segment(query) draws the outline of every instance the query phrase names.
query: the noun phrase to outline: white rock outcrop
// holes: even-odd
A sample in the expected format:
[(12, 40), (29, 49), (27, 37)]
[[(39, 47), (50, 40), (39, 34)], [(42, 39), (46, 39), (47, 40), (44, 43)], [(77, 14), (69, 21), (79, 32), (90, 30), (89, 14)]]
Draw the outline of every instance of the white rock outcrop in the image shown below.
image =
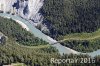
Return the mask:
[(36, 23), (38, 23), (42, 22), (43, 18), (43, 17), (39, 12), (40, 9), (43, 5), (43, 1), (45, 0), (0, 0), (0, 11), (3, 11), (4, 13), (8, 12), (14, 14), (16, 14), (20, 16), (29, 20), (31, 20)]

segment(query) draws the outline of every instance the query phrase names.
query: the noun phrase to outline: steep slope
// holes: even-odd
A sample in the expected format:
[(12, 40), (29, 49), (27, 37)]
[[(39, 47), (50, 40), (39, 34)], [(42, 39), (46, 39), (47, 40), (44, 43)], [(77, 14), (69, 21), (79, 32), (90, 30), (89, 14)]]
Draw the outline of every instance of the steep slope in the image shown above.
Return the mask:
[(43, 19), (41, 14), (39, 12), (40, 8), (42, 7), (43, 3), (44, 0), (0, 0), (0, 11), (3, 11), (4, 13), (8, 12), (14, 14), (18, 14), (20, 16), (29, 20), (32, 20), (34, 22), (39, 22), (37, 23), (42, 22), (42, 18)]
[(44, 41), (43, 40), (36, 37), (31, 33), (22, 28), (19, 24), (11, 19), (8, 19), (0, 17), (0, 31), (7, 36), (14, 39), (14, 40), (20, 44), (26, 45), (29, 46), (44, 45), (49, 43), (46, 42)]
[[(14, 39), (7, 36), (8, 38), (8, 39), (5, 45), (0, 45), (0, 66), (1, 66), (13, 63), (19, 63), (17, 62), (22, 63), (24, 63), (28, 66), (34, 66), (38, 65), (43, 66), (47, 66), (48, 63), (50, 63), (49, 59), (53, 57), (57, 58), (57, 57), (61, 56), (57, 53), (59, 52), (54, 48), (49, 45), (43, 46), (45, 47), (41, 46), (33, 46), (35, 47), (23, 46), (19, 45), (15, 40), (14, 42)], [(52, 65), (51, 63), (50, 65)], [(46, 61), (48, 62), (45, 62)]]
[(63, 36), (67, 34), (74, 33), (79, 33), (86, 32), (90, 33), (95, 31), (100, 28), (100, 0), (45, 0), (44, 3), (43, 9), (42, 9), (44, 17), (44, 22), (47, 26), (48, 24), (49, 31), (50, 29), (50, 33), (47, 33), (54, 38), (56, 38), (56, 40), (59, 36)]
[(100, 49), (100, 39), (99, 35), (100, 35), (98, 31), (96, 30), (100, 29), (100, 0), (45, 0), (44, 3), (42, 10), (42, 12), (44, 16), (44, 21), (42, 22), (48, 26), (49, 30), (48, 34), (47, 32), (46, 34), (47, 34), (53, 38), (58, 40), (62, 40), (60, 41), (57, 42), (61, 42), (61, 44), (67, 47), (71, 47), (69, 48), (82, 52), (88, 52)]

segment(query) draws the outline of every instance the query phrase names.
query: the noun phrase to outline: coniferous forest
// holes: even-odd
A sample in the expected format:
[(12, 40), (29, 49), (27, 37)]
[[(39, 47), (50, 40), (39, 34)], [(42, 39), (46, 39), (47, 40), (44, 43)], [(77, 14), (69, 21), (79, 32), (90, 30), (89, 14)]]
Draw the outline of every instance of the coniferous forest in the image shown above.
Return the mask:
[[(27, 44), (23, 44), (23, 42), (20, 42), (14, 39), (20, 39), (16, 37), (16, 31), (17, 31), (17, 34), (20, 36), (23, 36), (23, 34), (26, 35), (27, 34), (28, 35), (23, 37), (23, 39), (21, 40), (20, 41), (24, 41), (25, 42), (25, 40), (23, 40), (24, 38), (30, 39), (27, 36), (30, 36), (30, 38), (33, 37), (35, 38), (33, 35), (31, 35), (31, 33), (26, 31), (25, 29), (21, 28), (22, 27), (12, 20), (11, 19), (9, 20), (9, 19), (5, 19), (5, 18), (0, 17), (0, 19), (1, 21), (0, 21), (0, 26), (1, 28), (0, 28), (0, 31), (6, 37), (6, 41), (5, 44), (0, 44), (0, 66), (3, 66), (3, 65), (8, 65), (13, 63), (24, 63), (26, 66), (75, 66), (76, 65), (76, 66), (86, 66), (87, 65), (87, 66), (91, 66), (92, 65), (92, 66), (97, 66), (100, 65), (99, 61), (100, 62), (100, 56), (96, 56), (96, 57), (94, 57), (94, 58), (87, 55), (73, 55), (73, 54), (70, 54), (70, 55), (60, 55), (58, 51), (56, 48), (52, 47), (50, 45), (47, 45), (48, 43), (44, 42), (44, 41), (39, 42), (38, 41), (34, 43), (32, 42), (32, 45), (30, 46), (30, 42), (29, 42), (30, 40), (27, 41), (26, 43), (27, 43)], [(78, 61), (78, 63), (61, 63), (59, 64), (59, 62), (58, 63), (51, 63), (51, 58), (55, 58), (55, 59), (74, 59), (74, 58), (78, 58), (79, 61)], [(90, 60), (90, 62), (87, 61), (87, 62), (80, 63), (81, 58), (85, 58), (86, 59), (86, 58), (88, 59), (89, 58), (92, 59), (93, 58), (93, 59), (95, 62), (92, 62), (92, 60)], [(16, 29), (16, 31), (14, 31), (14, 32), (11, 30)], [(34, 44), (39, 44), (39, 45), (34, 45)], [(27, 42), (29, 42), (29, 45), (27, 45), (28, 44)], [(17, 28), (20, 28), (19, 30)], [(25, 34), (23, 32), (25, 32)], [(20, 33), (21, 35), (19, 35)], [(26, 47), (25, 45), (27, 45)], [(16, 28), (16, 27), (18, 27)], [(38, 40), (40, 40), (38, 39)], [(41, 43), (42, 42), (42, 44)], [(9, 27), (8, 27), (9, 26)], [(23, 33), (23, 34), (22, 34)], [(31, 36), (30, 36), (31, 35)], [(33, 39), (33, 38), (32, 38)], [(34, 40), (33, 40), (34, 41)]]
[[(92, 60), (91, 60), (91, 64), (89, 62), (88, 63), (81, 63), (79, 62), (79, 63), (60, 63), (59, 65), (58, 63), (51, 63), (51, 58), (55, 58), (55, 59), (69, 59), (70, 58), (70, 59), (77, 58), (80, 60), (81, 58), (91, 58), (92, 59), (92, 57), (89, 56), (87, 55), (73, 55), (73, 54), (70, 54), (70, 55), (60, 55), (57, 49), (55, 48), (50, 46), (50, 45), (47, 45), (48, 43), (45, 42), (42, 39), (41, 42), (38, 42), (38, 41), (34, 43), (32, 42), (32, 45), (30, 46), (30, 42), (29, 41), (31, 40), (29, 40), (26, 42), (27, 44), (23, 44), (23, 42), (20, 42), (14, 39), (20, 39), (16, 37), (16, 31), (17, 31), (17, 34), (20, 36), (23, 36), (23, 34), (26, 35), (27, 34), (28, 35), (23, 37), (23, 39), (27, 38), (28, 40), (29, 38), (27, 36), (29, 36), (31, 39), (33, 39), (32, 37), (36, 38), (29, 32), (26, 31), (25, 29), (21, 28), (21, 26), (16, 23), (16, 22), (10, 19), (10, 20), (9, 19), (6, 19), (1, 17), (0, 18), (1, 21), (0, 21), (0, 26), (1, 28), (0, 28), (0, 33), (2, 33), (4, 37), (6, 38), (6, 41), (4, 42), (4, 44), (0, 44), (0, 66), (3, 66), (3, 65), (8, 65), (13, 63), (24, 63), (26, 66), (75, 66), (75, 65), (78, 66), (78, 65), (81, 66), (82, 65), (82, 66), (90, 65), (91, 66), (92, 65), (92, 66), (98, 66), (100, 64), (99, 62), (100, 62), (100, 56), (97, 56), (93, 58), (96, 61), (92, 63)], [(16, 29), (16, 31), (15, 31), (14, 32), (11, 30)], [(25, 40), (20, 40), (20, 41), (24, 41), (25, 42)], [(39, 44), (39, 45), (34, 45), (34, 44)], [(17, 28), (19, 28), (18, 30)], [(19, 35), (20, 33), (21, 35)], [(28, 41), (29, 43), (27, 43)], [(29, 44), (28, 46), (27, 44)], [(25, 45), (27, 45), (26, 47)], [(16, 27), (18, 27), (16, 28)], [(35, 41), (33, 40), (33, 41)], [(9, 27), (8, 27), (9, 26)], [(23, 34), (22, 33), (23, 33)], [(24, 33), (25, 33), (25, 34)], [(31, 36), (30, 35), (31, 35)], [(38, 39), (39, 40), (39, 39)], [(42, 43), (41, 43), (42, 42)]]
[[(71, 39), (68, 37), (64, 38), (64, 36), (71, 34), (77, 33), (81, 34), (82, 33), (91, 33), (95, 32), (100, 29), (100, 0), (46, 0), (44, 1), (44, 5), (41, 10), (41, 11), (44, 16), (44, 22), (42, 22), (48, 26), (49, 32), (47, 33), (46, 34), (59, 41), (60, 40), (69, 39), (67, 38)], [(93, 51), (99, 49), (100, 49), (100, 42), (99, 40), (100, 38), (97, 38), (93, 40), (82, 40), (81, 42), (81, 39), (77, 40), (69, 40), (67, 42), (67, 40), (61, 43), (63, 45), (71, 48), (78, 51), (83, 52)], [(92, 34), (91, 36), (93, 36)], [(77, 37), (75, 38), (77, 39)]]
[(57, 39), (58, 37), (63, 35), (63, 36), (67, 34), (74, 33), (88, 32), (89, 33), (93, 32), (100, 28), (100, 0), (45, 0), (44, 3), (44, 5), (42, 9), (41, 10), (44, 16), (44, 23), (48, 25), (48, 30), (49, 28), (50, 32), (51, 33), (47, 34), (54, 38)]
[[(80, 55), (72, 54), (65, 54), (61, 55), (55, 47), (53, 47), (43, 40), (36, 37), (32, 34), (24, 29), (17, 23), (13, 20), (0, 17), (0, 33), (2, 33), (4, 38), (3, 42), (0, 45), (0, 66), (7, 65), (14, 63), (23, 63), (27, 66), (100, 66), (100, 55), (93, 57), (83, 54), (85, 55), (79, 54)], [(87, 33), (91, 33), (97, 31), (99, 28), (100, 30), (100, 0), (44, 0), (44, 4), (40, 11), (44, 17), (43, 24), (46, 24), (49, 30), (46, 34), (57, 40), (62, 39), (64, 39), (60, 37), (63, 37), (67, 35), (77, 33), (82, 34), (80, 33), (85, 33), (88, 35)], [(77, 51), (84, 52), (92, 52), (92, 51), (100, 49), (100, 37), (95, 36), (97, 37), (92, 39), (86, 40), (66, 40), (63, 42), (61, 42), (61, 44)], [(78, 63), (51, 63), (51, 58), (60, 59), (78, 59)], [(86, 59), (82, 61), (85, 63), (80, 63), (81, 60), (82, 62), (81, 58), (82, 58)], [(94, 63), (92, 59), (94, 59), (95, 62)], [(75, 39), (77, 39), (76, 37)], [(57, 60), (56, 62), (58, 62)], [(90, 60), (87, 60), (88, 59)]]
[(6, 36), (11, 37), (20, 44), (31, 46), (42, 45), (44, 45), (49, 44), (47, 42), (43, 41), (43, 40), (36, 37), (32, 34), (24, 29), (17, 23), (11, 19), (9, 20), (10, 19), (5, 19), (1, 17), (0, 18), (0, 31), (6, 35)]

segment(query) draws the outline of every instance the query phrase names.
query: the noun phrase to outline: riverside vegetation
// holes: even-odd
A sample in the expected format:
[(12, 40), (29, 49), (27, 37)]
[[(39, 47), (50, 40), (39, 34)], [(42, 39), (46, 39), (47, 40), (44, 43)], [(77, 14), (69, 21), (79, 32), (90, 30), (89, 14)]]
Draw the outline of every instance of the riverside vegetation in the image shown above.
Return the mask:
[(99, 39), (100, 33), (100, 29), (99, 31), (100, 25), (100, 0), (46, 0), (44, 1), (44, 5), (41, 10), (41, 11), (44, 16), (44, 24), (46, 24), (48, 26), (49, 32), (47, 33), (46, 34), (57, 40), (66, 40), (62, 42), (62, 45), (69, 47), (78, 51), (85, 52), (89, 51), (87, 52), (93, 51), (99, 49), (100, 49), (100, 37)]
[(11, 20), (0, 17), (0, 31), (6, 35), (6, 36), (11, 37), (20, 44), (31, 46), (40, 45), (44, 45), (49, 44), (47, 42), (43, 41), (43, 40), (36, 37), (32, 34), (24, 29), (19, 25), (17, 25), (19, 24), (11, 19), (9, 19)]
[[(65, 64), (67, 63), (63, 64), (64, 63), (59, 64), (55, 64), (50, 62), (50, 59), (53, 58), (59, 58), (57, 59), (61, 58), (63, 59), (64, 57), (64, 59), (71, 58), (91, 58), (90, 56), (86, 55), (62, 55), (62, 56), (59, 54), (57, 49), (53, 47), (52, 47), (47, 43), (43, 41), (39, 42), (35, 42), (33, 43), (33, 42), (30, 43), (31, 40), (33, 40), (34, 41), (36, 37), (33, 36), (30, 32), (28, 32), (24, 29), (17, 23), (14, 23), (16, 22), (10, 19), (7, 19), (0, 17), (0, 32), (5, 35), (7, 39), (4, 45), (0, 45), (0, 66), (15, 63), (23, 63), (27, 66), (71, 66), (75, 65), (84, 66), (89, 65), (96, 66), (100, 64), (99, 62), (100, 58), (100, 56), (95, 57), (96, 62), (93, 64), (86, 63), (86, 64), (75, 63), (73, 64)], [(22, 42), (20, 42), (17, 40), (14, 39), (19, 39), (19, 38), (15, 36), (17, 35), (22, 36), (23, 34), (24, 34), (24, 35), (23, 39), (20, 40), (21, 41), (25, 41), (26, 43), (26, 44)], [(30, 36), (31, 39), (30, 42), (28, 39), (27, 43), (25, 40), (22, 40), (28, 37), (25, 36)], [(17, 29), (13, 31), (12, 31), (13, 29)], [(38, 44), (39, 45), (34, 45), (34, 44)], [(20, 33), (22, 35), (19, 35)], [(29, 46), (28, 43), (28, 41), (29, 42)], [(32, 43), (32, 45), (30, 45), (31, 43)], [(17, 30), (17, 34), (16, 32)], [(23, 33), (25, 32), (25, 34)], [(29, 35), (31, 34), (31, 36)]]

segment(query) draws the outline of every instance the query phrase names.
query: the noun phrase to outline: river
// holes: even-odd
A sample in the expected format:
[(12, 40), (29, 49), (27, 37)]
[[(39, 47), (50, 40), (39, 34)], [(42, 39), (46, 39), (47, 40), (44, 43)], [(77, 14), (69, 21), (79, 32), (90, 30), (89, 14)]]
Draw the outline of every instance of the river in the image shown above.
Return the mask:
[[(30, 23), (30, 22), (16, 15), (13, 15), (5, 13), (0, 13), (0, 15), (1, 17), (10, 18), (14, 20), (17, 20), (22, 22), (28, 27), (30, 32), (33, 34), (35, 34), (33, 35), (39, 38), (42, 39), (50, 44), (56, 43), (57, 41), (48, 36), (43, 33), (38, 29), (31, 24)], [(51, 46), (56, 47), (61, 55), (64, 54), (70, 54), (71, 53), (75, 54), (79, 54), (82, 52), (78, 52), (67, 47), (63, 46), (59, 43), (58, 43)], [(90, 53), (86, 53), (89, 55), (93, 57), (97, 55), (100, 55), (100, 50), (95, 51)]]

